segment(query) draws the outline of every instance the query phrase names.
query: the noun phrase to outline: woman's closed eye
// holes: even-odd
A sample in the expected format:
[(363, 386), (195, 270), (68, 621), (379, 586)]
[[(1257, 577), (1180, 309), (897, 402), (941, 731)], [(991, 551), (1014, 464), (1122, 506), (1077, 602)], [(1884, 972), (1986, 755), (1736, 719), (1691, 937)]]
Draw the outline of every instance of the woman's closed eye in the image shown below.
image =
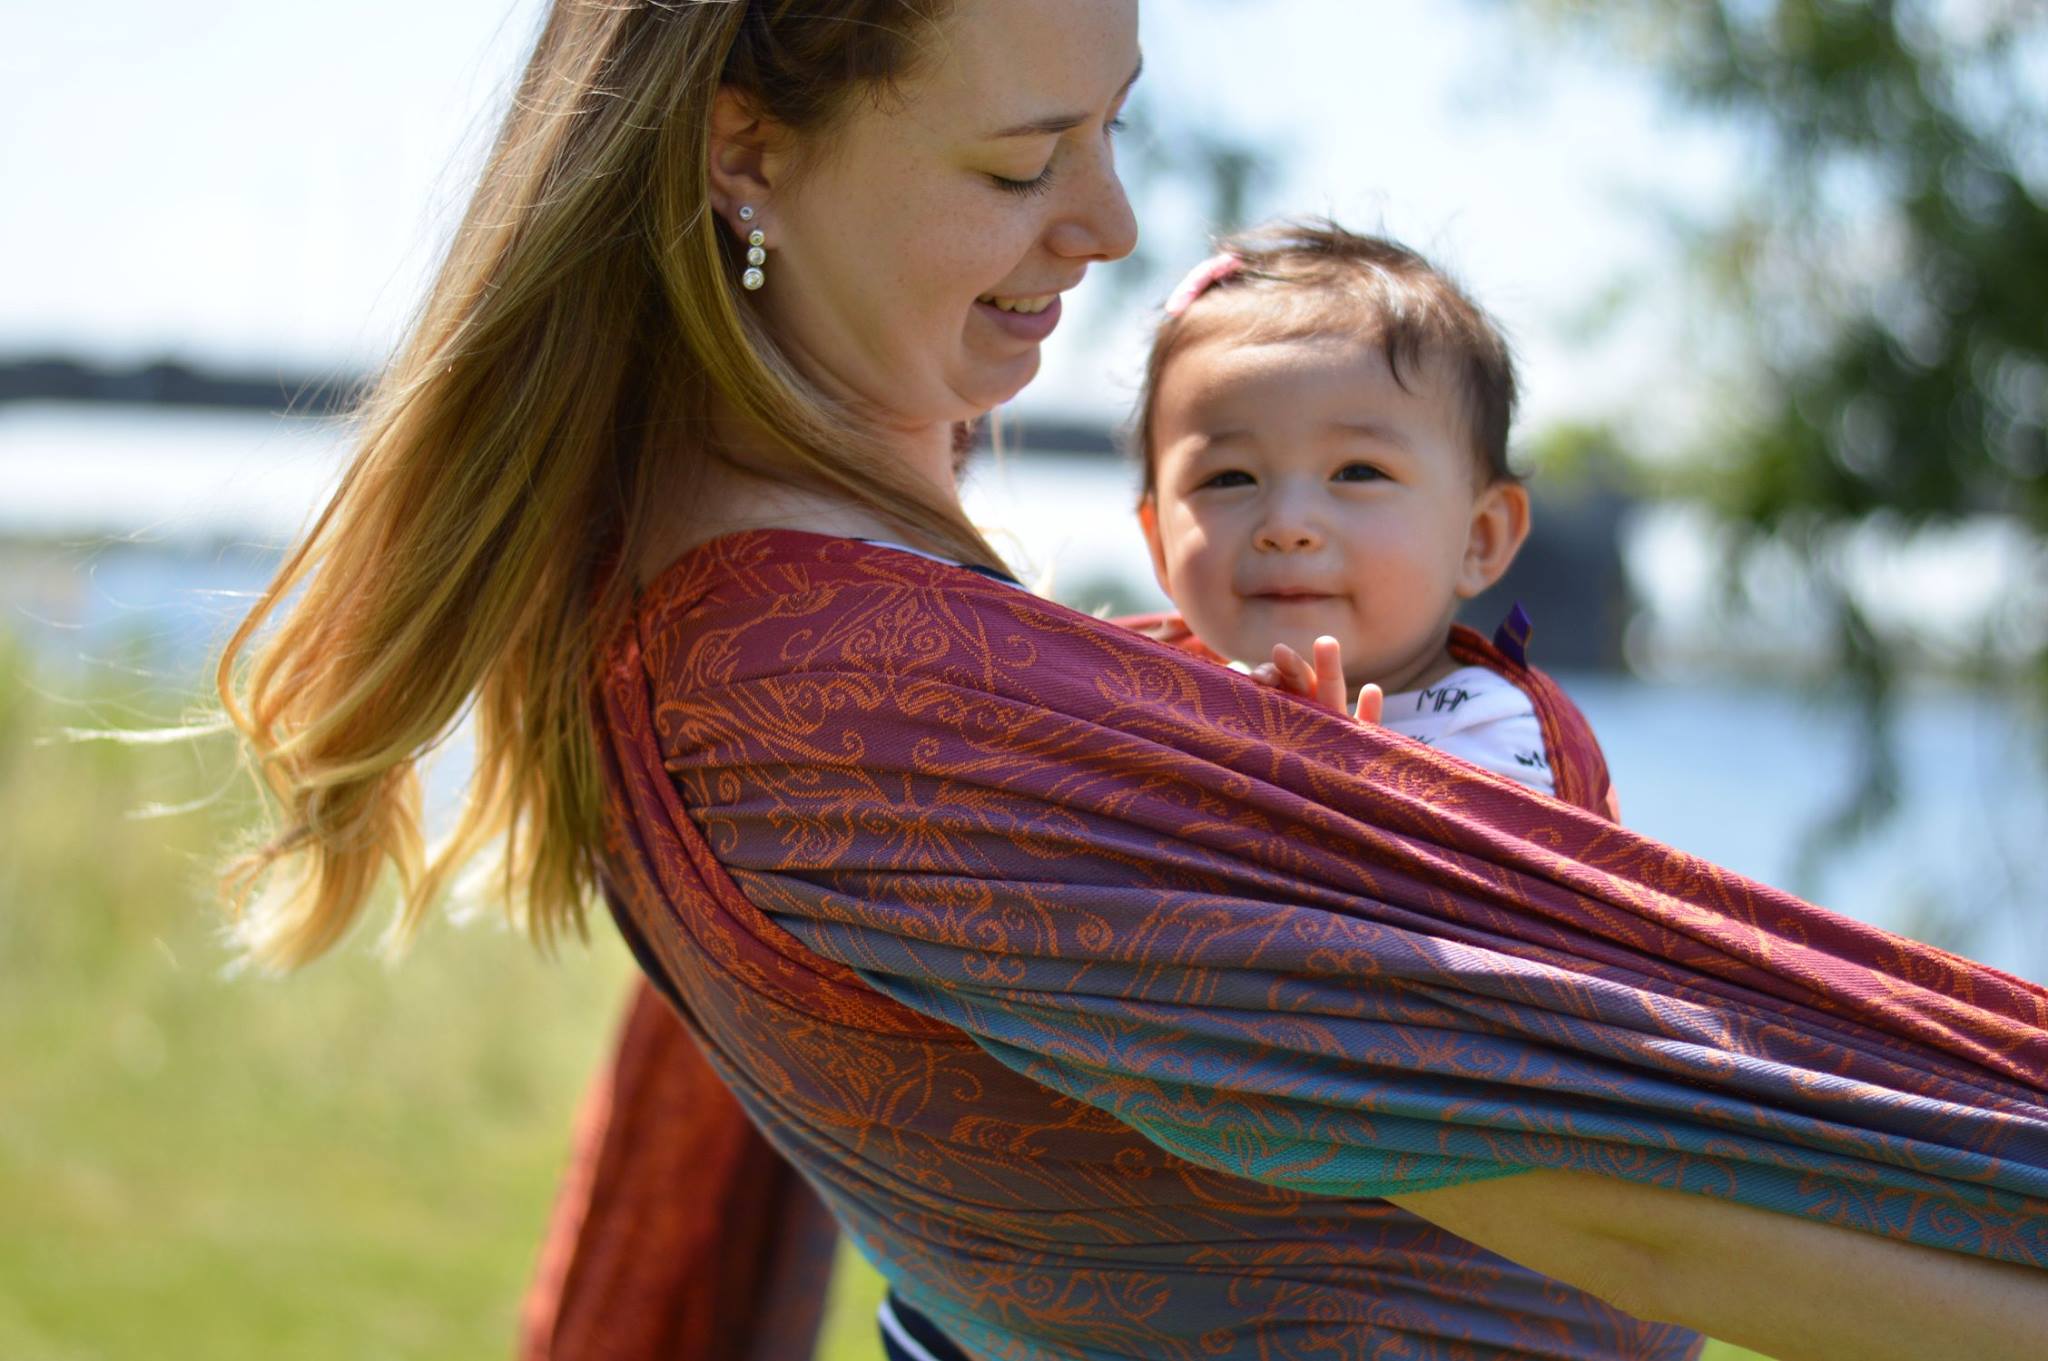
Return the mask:
[(997, 188), (1007, 193), (1023, 196), (1042, 194), (1050, 189), (1053, 178), (1053, 166), (1049, 163), (1036, 177), (1021, 180), (993, 174), (989, 176)]
[[(1035, 176), (1023, 179), (1014, 178), (992, 173), (990, 178), (997, 188), (1005, 192), (1022, 196), (1042, 194), (1050, 189), (1054, 174), (1054, 163), (1049, 160), (1044, 169)], [(1125, 120), (1119, 117), (1107, 120), (1104, 125), (1105, 138), (1112, 138), (1126, 127)]]

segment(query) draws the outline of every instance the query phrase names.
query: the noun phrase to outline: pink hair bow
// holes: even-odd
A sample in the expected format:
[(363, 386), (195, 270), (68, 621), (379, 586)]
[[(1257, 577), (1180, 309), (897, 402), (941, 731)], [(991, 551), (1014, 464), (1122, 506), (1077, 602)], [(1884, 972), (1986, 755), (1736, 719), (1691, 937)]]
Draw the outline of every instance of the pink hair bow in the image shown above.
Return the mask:
[(1165, 304), (1165, 315), (1169, 318), (1178, 318), (1209, 288), (1243, 269), (1243, 259), (1226, 252), (1214, 255), (1196, 265), (1170, 294)]

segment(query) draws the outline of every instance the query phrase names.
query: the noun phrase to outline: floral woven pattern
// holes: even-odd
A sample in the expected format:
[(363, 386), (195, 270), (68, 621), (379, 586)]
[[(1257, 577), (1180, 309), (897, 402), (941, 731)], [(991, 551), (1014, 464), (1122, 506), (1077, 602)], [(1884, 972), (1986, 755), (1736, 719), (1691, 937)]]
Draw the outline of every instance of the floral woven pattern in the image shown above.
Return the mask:
[(1008, 1358), (1685, 1357), (1697, 1339), (1639, 1322), (1431, 1228), (1374, 1197), (1549, 1166), (1581, 1169), (1710, 1195), (1968, 1253), (2048, 1266), (2048, 997), (2026, 982), (1820, 910), (1395, 736), (1356, 725), (1169, 648), (953, 567), (854, 541), (775, 530), (730, 536), (693, 551), (655, 581), (606, 659), (603, 700), (617, 913), (743, 1108), (908, 1298), (977, 1355)]

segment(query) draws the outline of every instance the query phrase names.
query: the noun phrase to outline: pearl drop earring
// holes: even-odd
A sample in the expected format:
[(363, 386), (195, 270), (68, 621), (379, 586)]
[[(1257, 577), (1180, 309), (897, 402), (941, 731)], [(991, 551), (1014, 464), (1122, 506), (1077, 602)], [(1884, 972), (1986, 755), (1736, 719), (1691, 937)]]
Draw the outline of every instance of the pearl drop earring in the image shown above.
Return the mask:
[[(741, 277), (742, 286), (749, 291), (759, 290), (765, 283), (765, 274), (762, 268), (766, 261), (765, 234), (761, 229), (755, 228), (748, 234), (747, 266)], [(742, 223), (751, 222), (755, 216), (755, 211), (751, 205), (741, 205), (738, 215)]]

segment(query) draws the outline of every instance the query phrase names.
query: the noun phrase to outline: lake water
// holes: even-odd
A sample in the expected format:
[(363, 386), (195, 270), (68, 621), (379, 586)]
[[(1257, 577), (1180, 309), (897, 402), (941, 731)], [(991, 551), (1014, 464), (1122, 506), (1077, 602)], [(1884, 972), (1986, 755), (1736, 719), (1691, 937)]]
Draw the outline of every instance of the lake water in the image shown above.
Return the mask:
[[(1783, 884), (1836, 909), (1931, 940), (2031, 977), (2048, 978), (2048, 873), (2039, 850), (2048, 836), (2048, 739), (2015, 702), (1984, 693), (1934, 687), (1910, 693), (1900, 707), (1901, 810), (1872, 835), (1831, 857), (1804, 883), (1792, 884), (1806, 835), (1847, 792), (1861, 757), (1861, 735), (1848, 713), (1797, 688), (1717, 677), (1653, 682), (1613, 675), (1560, 676), (1602, 737), (1630, 826), (1766, 882)], [(339, 446), (329, 432), (263, 417), (91, 421), (18, 410), (0, 416), (0, 627), (29, 641), (58, 684), (87, 669), (146, 669), (167, 680), (189, 683), (275, 564), (275, 547), (299, 525), (333, 477)], [(1128, 607), (1157, 599), (1130, 518), (1129, 475), (1110, 463), (1019, 456), (975, 479), (969, 500), (979, 520), (1009, 530), (1000, 543), (1024, 569), (1069, 603), (1094, 606), (1112, 589)]]

